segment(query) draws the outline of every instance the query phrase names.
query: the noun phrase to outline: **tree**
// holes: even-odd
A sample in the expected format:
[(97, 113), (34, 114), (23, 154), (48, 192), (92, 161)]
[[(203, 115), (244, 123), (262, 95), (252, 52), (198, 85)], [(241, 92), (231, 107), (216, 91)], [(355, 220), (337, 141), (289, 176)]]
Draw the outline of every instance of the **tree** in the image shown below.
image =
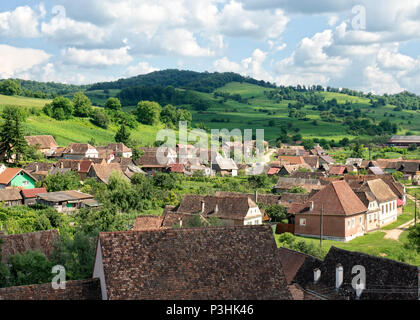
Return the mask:
[(273, 205), (266, 207), (265, 210), (272, 222), (280, 222), (285, 219), (287, 218), (287, 210), (284, 206), (280, 205)]
[(77, 92), (74, 96), (72, 102), (74, 106), (74, 112), (75, 116), (82, 117), (86, 117), (90, 116), (93, 110), (92, 105), (92, 104), (89, 98), (81, 92)]
[(99, 109), (95, 109), (92, 114), (92, 117), (91, 122), (96, 125), (102, 128), (107, 129), (109, 125), (110, 120), (106, 113)]
[(160, 118), (161, 122), (167, 124), (174, 124), (176, 123), (178, 119), (177, 110), (174, 106), (169, 104), (164, 107), (163, 108), (160, 114)]
[(119, 128), (115, 136), (115, 140), (117, 143), (121, 143), (119, 142), (126, 144), (128, 143), (130, 135), (130, 133), (124, 124)]
[(80, 184), (80, 179), (79, 175), (75, 172), (71, 171), (64, 173), (56, 173), (52, 175), (48, 175), (45, 180), (44, 184), (49, 192), (61, 191), (78, 189), (78, 188)]
[(12, 278), (13, 285), (16, 286), (47, 283), (50, 282), (53, 276), (51, 272), (52, 266), (55, 265), (44, 256), (39, 250), (31, 250), (9, 257), (9, 262), (10, 274)]
[(290, 193), (306, 193), (306, 191), (303, 187), (299, 186), (296, 186), (291, 188), (287, 191)]
[(114, 110), (121, 110), (122, 108), (122, 107), (121, 103), (119, 99), (114, 97), (112, 97), (108, 99), (105, 104), (105, 109)]
[(60, 96), (54, 99), (51, 104), (52, 117), (58, 120), (64, 120), (68, 119), (72, 117), (74, 111), (74, 107), (72, 101), (67, 98)]
[(1, 82), (0, 83), (0, 94), (8, 95), (10, 96), (14, 95), (18, 95), (22, 94), (22, 91), (20, 83), (18, 80), (17, 80), (8, 79)]
[(154, 125), (159, 123), (160, 114), (161, 110), (161, 107), (158, 103), (149, 101), (140, 101), (137, 106), (136, 113), (138, 121), (144, 124), (150, 125)]
[(417, 149), (417, 145), (415, 144), (410, 144), (408, 148), (409, 151), (416, 151)]
[(408, 240), (411, 245), (420, 253), (420, 224), (416, 224), (418, 225), (412, 227), (409, 229)]
[(77, 231), (72, 239), (68, 233), (60, 234), (60, 239), (52, 255), (52, 259), (55, 264), (63, 265), (66, 269), (66, 278), (70, 280), (76, 280), (87, 279), (91, 277), (93, 270), (95, 255), (97, 231), (89, 234), (82, 231)]
[(404, 174), (403, 173), (399, 171), (396, 171), (392, 173), (392, 175), (394, 178), (394, 179), (398, 181), (403, 179)]
[(363, 146), (358, 142), (356, 142), (353, 147), (351, 155), (352, 158), (363, 158), (363, 152), (364, 154)]
[(0, 143), (1, 152), (4, 152), (6, 160), (9, 162), (15, 157), (18, 162), (24, 155), (28, 147), (27, 143), (24, 137), (23, 129), (22, 124), (24, 121), (24, 116), (22, 112), (18, 107), (14, 106), (6, 106), (3, 111), (2, 114), (4, 121), (0, 127), (0, 133), (1, 145)]

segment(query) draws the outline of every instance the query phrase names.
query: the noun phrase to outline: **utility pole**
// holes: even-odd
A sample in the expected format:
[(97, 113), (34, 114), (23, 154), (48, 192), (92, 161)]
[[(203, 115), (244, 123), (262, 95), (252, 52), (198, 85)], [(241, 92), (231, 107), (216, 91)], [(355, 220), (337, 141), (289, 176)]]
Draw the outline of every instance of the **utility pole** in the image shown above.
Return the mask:
[(320, 246), (322, 249), (322, 245), (323, 231), (323, 210), (324, 212), (323, 204), (321, 204), (321, 208), (320, 221)]

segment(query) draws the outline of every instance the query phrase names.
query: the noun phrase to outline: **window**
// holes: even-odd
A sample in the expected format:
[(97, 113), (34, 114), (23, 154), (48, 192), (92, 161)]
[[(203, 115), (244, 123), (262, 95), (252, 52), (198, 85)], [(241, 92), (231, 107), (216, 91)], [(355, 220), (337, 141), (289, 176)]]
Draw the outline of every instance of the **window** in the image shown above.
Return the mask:
[(300, 226), (306, 226), (306, 219), (301, 218), (300, 221)]
[(359, 217), (359, 224), (362, 224), (362, 217)]
[(352, 218), (352, 227), (356, 226), (355, 225), (355, 218)]
[(22, 184), (24, 186), (28, 186), (29, 185), (29, 181), (23, 181)]
[(351, 223), (351, 221), (349, 220), (347, 221), (348, 227), (348, 229), (350, 229)]

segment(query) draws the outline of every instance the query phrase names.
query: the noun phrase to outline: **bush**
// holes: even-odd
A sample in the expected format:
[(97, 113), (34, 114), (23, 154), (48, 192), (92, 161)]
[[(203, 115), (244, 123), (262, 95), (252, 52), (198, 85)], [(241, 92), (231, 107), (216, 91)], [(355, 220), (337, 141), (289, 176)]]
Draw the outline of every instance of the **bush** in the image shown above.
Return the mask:
[(91, 122), (95, 125), (100, 127), (104, 129), (107, 129), (109, 125), (109, 119), (105, 112), (99, 109), (95, 109), (92, 114), (92, 117)]

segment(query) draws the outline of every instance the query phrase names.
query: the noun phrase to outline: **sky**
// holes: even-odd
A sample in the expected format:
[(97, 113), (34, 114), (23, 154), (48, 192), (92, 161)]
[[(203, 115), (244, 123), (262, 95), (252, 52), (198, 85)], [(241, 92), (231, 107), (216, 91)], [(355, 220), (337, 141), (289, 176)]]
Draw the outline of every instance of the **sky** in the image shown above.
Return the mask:
[(11, 78), (79, 84), (109, 81), (170, 68), (199, 71), (222, 72), (230, 71), (281, 85), (318, 85), (349, 88), (379, 94), (387, 93), (392, 94), (406, 90), (420, 94), (420, 0), (242, 0), (2, 0), (0, 4), (0, 78)]

